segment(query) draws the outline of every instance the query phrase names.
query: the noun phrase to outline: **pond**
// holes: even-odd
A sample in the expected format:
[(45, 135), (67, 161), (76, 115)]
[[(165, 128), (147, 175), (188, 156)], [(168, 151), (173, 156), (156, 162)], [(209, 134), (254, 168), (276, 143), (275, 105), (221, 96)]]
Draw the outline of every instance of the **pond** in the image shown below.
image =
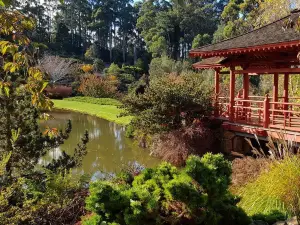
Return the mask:
[(108, 173), (114, 173), (131, 164), (137, 165), (141, 165), (145, 167), (152, 167), (158, 164), (160, 160), (149, 155), (149, 151), (139, 147), (130, 139), (125, 137), (125, 128), (112, 122), (107, 121), (96, 117), (73, 112), (63, 111), (56, 111), (49, 114), (55, 118), (48, 121), (41, 123), (41, 129), (44, 130), (46, 126), (65, 129), (64, 128), (70, 118), (72, 122), (72, 131), (68, 140), (66, 140), (64, 144), (50, 152), (50, 154), (43, 159), (41, 163), (45, 164), (54, 158), (58, 158), (64, 150), (69, 154), (73, 155), (75, 147), (80, 141), (80, 139), (83, 135), (85, 130), (88, 130), (90, 140), (87, 146), (88, 152), (83, 161), (82, 167), (74, 169), (73, 173), (77, 175), (82, 175), (86, 174), (91, 175), (93, 179), (99, 178)]

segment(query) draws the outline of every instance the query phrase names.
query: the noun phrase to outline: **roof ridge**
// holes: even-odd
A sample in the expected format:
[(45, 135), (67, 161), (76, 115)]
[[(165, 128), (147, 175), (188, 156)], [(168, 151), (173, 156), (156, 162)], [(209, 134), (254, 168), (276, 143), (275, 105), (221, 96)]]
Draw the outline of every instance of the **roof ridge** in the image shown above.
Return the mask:
[(201, 49), (207, 47), (212, 46), (216, 44), (222, 43), (227, 41), (232, 40), (239, 37), (246, 35), (253, 32), (264, 28), (274, 24), (275, 23), (276, 23), (289, 17), (294, 13), (300, 12), (300, 9), (294, 9), (290, 14), (286, 16), (274, 21), (263, 26), (253, 30), (247, 32), (240, 35), (234, 36), (234, 37), (222, 40), (222, 41), (211, 44), (205, 45), (200, 47), (194, 50)]
[(292, 10), (291, 9), (291, 14), (300, 12), (300, 8), (296, 8)]

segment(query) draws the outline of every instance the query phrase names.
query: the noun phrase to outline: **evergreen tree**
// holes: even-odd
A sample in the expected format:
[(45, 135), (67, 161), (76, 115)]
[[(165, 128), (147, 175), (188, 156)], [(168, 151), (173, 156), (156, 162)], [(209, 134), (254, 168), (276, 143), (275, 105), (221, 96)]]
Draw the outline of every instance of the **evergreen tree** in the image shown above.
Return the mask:
[[(0, 40), (0, 50), (2, 54), (0, 57), (1, 64), (0, 71), (0, 158), (10, 153), (10, 157), (6, 165), (6, 172), (9, 177), (20, 176), (24, 174), (29, 174), (33, 172), (39, 160), (51, 149), (60, 145), (68, 136), (71, 130), (70, 124), (64, 133), (55, 129), (48, 129), (43, 135), (40, 130), (38, 124), (40, 113), (40, 109), (51, 108), (52, 102), (48, 98), (44, 96), (43, 91), (46, 87), (48, 83), (43, 78), (43, 74), (39, 68), (35, 67), (35, 51), (30, 40), (25, 34), (34, 29), (34, 21), (18, 12), (5, 9), (0, 9), (0, 26), (5, 28), (0, 31), (0, 35), (4, 40)], [(64, 158), (58, 159), (60, 163), (54, 162), (55, 166), (48, 167), (54, 170), (60, 167), (68, 169), (77, 165), (85, 154), (88, 137), (86, 134), (73, 157), (63, 154)]]

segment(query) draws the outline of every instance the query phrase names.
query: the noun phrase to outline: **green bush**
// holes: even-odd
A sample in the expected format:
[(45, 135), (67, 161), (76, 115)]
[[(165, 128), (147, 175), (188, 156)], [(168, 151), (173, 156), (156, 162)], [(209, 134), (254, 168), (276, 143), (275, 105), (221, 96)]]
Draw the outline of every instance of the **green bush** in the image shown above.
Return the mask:
[(195, 120), (200, 120), (205, 117), (211, 115), (212, 110), (211, 91), (210, 87), (207, 83), (202, 75), (190, 72), (182, 75), (181, 76), (173, 75), (151, 78), (149, 87), (145, 89), (145, 94), (137, 94), (133, 91), (123, 99), (124, 106), (130, 115), (136, 116), (132, 123), (135, 129), (140, 129), (146, 132), (153, 133), (157, 133), (163, 131), (169, 131), (192, 125)]
[(112, 75), (116, 76), (120, 74), (121, 70), (119, 66), (117, 64), (113, 63), (109, 66), (109, 67), (106, 72), (107, 72), (108, 75)]
[(128, 138), (133, 138), (134, 136), (134, 127), (130, 124), (126, 126), (125, 131), (125, 136)]
[(167, 163), (163, 163), (156, 168), (143, 170), (140, 175), (136, 176), (132, 179), (131, 175), (122, 174), (113, 180), (109, 181), (99, 181), (95, 182), (90, 185), (90, 195), (86, 200), (86, 205), (87, 209), (93, 212), (98, 217), (87, 218), (84, 224), (107, 224), (113, 223), (123, 225), (128, 224), (129, 225), (179, 224), (240, 225), (245, 225), (250, 224), (250, 220), (243, 211), (236, 206), (236, 200), (228, 191), (228, 187), (230, 180), (231, 164), (220, 155), (208, 154), (201, 159), (195, 156), (190, 157), (187, 161), (185, 169), (181, 170)]
[[(31, 179), (24, 178), (20, 178), (9, 186), (4, 187), (2, 186), (0, 194), (0, 224), (68, 224), (72, 221), (74, 221), (74, 217), (78, 217), (83, 214), (83, 208), (85, 195), (83, 193), (85, 182), (82, 183), (73, 179), (71, 173), (67, 174), (65, 173), (55, 174), (46, 170), (46, 173), (41, 180), (41, 173), (36, 173), (35, 177)], [(68, 209), (75, 210), (71, 213), (68, 212)], [(78, 195), (74, 193), (82, 193)]]
[(121, 106), (122, 104), (121, 102), (115, 99), (109, 98), (101, 98), (87, 97), (83, 97), (77, 96), (79, 97), (73, 97), (64, 99), (64, 100), (69, 101), (83, 102), (88, 103), (100, 105), (108, 105)]
[(242, 200), (239, 204), (249, 215), (262, 214), (267, 215), (275, 211), (278, 211), (283, 214), (293, 216), (300, 216), (300, 158), (297, 156), (291, 156), (282, 160), (274, 161), (268, 170), (264, 172), (253, 182), (240, 189), (239, 194)]
[(287, 218), (287, 216), (281, 212), (280, 212), (276, 210), (274, 211), (273, 211), (269, 214), (265, 215), (267, 214), (256, 214), (252, 216), (253, 220), (258, 220), (266, 222), (270, 225), (272, 225), (279, 221), (285, 221)]
[(191, 69), (191, 65), (186, 61), (182, 62), (180, 61), (176, 61), (165, 56), (164, 56), (160, 58), (155, 58), (151, 61), (149, 69), (149, 73), (151, 77), (158, 77), (170, 74), (170, 73), (178, 75), (188, 70), (189, 69)]
[(93, 67), (94, 71), (98, 72), (102, 72), (105, 68), (105, 66), (104, 62), (100, 59), (95, 59), (93, 63)]

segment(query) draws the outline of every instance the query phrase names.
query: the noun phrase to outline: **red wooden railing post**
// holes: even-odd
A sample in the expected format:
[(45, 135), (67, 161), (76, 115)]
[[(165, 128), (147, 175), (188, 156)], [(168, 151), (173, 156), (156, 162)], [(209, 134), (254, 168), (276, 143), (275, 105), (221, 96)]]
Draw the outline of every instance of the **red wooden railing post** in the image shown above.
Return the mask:
[[(284, 101), (282, 102), (287, 103), (289, 102), (289, 91), (288, 87), (289, 81), (289, 75), (290, 74), (286, 73), (284, 75)], [(288, 115), (289, 105), (285, 104), (283, 105), (284, 113), (284, 126), (286, 126), (286, 122)]]
[(270, 120), (270, 100), (268, 95), (266, 95), (264, 102), (264, 115), (263, 113), (264, 117), (264, 128), (269, 128)]
[[(273, 90), (273, 102), (279, 102), (278, 101), (278, 77), (279, 79), (278, 73), (274, 73), (274, 77)], [(275, 117), (276, 113), (275, 111), (277, 108), (277, 104), (275, 103), (273, 105), (272, 119), (272, 123), (274, 126)]]
[[(248, 100), (249, 98), (249, 75), (248, 73), (244, 73), (243, 76), (243, 98), (244, 100)], [(247, 117), (248, 109), (243, 108), (243, 116), (245, 121), (247, 121)], [(243, 105), (243, 107), (249, 107), (249, 103), (248, 102), (244, 102)]]
[(215, 72), (215, 117), (218, 117), (220, 115), (219, 106), (219, 101), (220, 87), (220, 83), (219, 79), (220, 81), (219, 74), (220, 70), (218, 69), (216, 69)]
[(229, 113), (229, 120), (232, 122), (234, 119), (234, 114), (235, 98), (235, 74), (234, 69), (235, 69), (234, 67), (230, 67), (230, 96)]

